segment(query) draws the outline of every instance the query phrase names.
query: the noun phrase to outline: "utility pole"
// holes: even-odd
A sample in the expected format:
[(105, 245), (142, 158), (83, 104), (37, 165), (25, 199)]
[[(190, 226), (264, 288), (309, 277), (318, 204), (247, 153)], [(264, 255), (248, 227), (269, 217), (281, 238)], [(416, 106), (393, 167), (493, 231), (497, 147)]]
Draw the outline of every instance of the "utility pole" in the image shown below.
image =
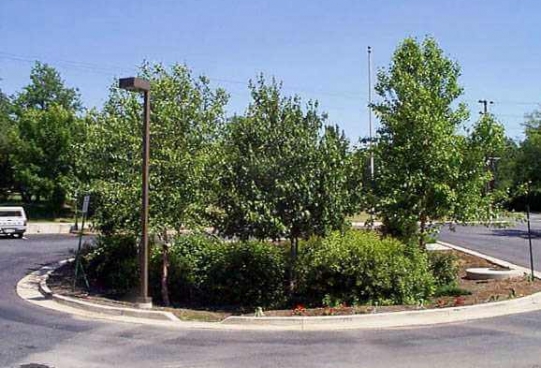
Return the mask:
[(480, 114), (485, 115), (489, 114), (488, 113), (488, 105), (490, 104), (494, 104), (494, 102), (493, 101), (489, 101), (485, 99), (486, 100), (479, 100), (478, 103), (483, 104), (483, 112), (480, 112)]
[(375, 178), (374, 177), (374, 157), (372, 149), (372, 142), (373, 138), (372, 133), (372, 106), (371, 108), (372, 100), (372, 77), (371, 66), (372, 62), (371, 57), (371, 48), (372, 47), (368, 46), (368, 103), (369, 125), (369, 139), (370, 161), (370, 169), (371, 179)]

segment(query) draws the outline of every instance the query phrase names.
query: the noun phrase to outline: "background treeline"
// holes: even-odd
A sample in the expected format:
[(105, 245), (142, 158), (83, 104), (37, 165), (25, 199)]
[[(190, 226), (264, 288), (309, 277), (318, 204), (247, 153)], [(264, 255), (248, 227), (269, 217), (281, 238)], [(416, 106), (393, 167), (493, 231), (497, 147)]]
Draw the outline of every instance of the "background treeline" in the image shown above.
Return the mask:
[[(352, 145), (337, 126), (329, 123), (315, 101), (303, 104), (297, 96), (283, 96), (279, 83), (258, 77), (249, 84), (253, 99), (243, 115), (228, 117), (225, 110), (228, 98), (226, 90), (211, 88), (208, 78), (193, 76), (186, 66), (143, 65), (140, 75), (152, 81), (152, 199), (155, 223), (164, 229), (209, 224), (219, 227), (228, 235), (256, 236), (262, 234), (292, 238), (305, 236), (307, 227), (318, 221), (317, 229), (339, 228), (343, 217), (378, 206), (366, 205), (374, 195), (382, 204), (382, 196), (387, 189), (385, 173), (401, 171), (410, 176), (399, 156), (376, 157), (376, 181), (368, 177), (366, 144)], [(123, 227), (137, 224), (137, 203), (132, 200), (139, 189), (140, 141), (139, 127), (141, 106), (138, 96), (111, 87), (109, 99), (101, 110), (83, 108), (77, 89), (66, 87), (58, 72), (51, 66), (37, 62), (32, 69), (29, 84), (13, 96), (0, 95), (0, 201), (5, 202), (18, 196), (24, 203), (43, 203), (50, 212), (59, 215), (77, 194), (91, 189), (106, 198), (99, 206), (104, 228)], [(540, 195), (541, 112), (533, 111), (525, 116), (524, 140), (517, 141), (507, 138), (502, 146), (492, 152), (483, 152), (493, 173), (489, 188), (508, 193), (503, 204), (511, 209), (522, 210), (526, 201), (525, 183), (529, 183), (531, 208), (541, 210)], [(418, 111), (418, 106), (411, 105), (408, 111), (394, 111), (397, 95), (389, 99), (388, 91), (401, 93), (398, 83), (409, 83), (401, 79), (400, 64), (423, 56), (410, 53), (416, 45), (418, 52), (439, 50), (436, 44), (414, 45), (405, 42), (397, 51), (395, 64), (378, 78), (377, 92), (380, 98), (373, 106), (380, 119), (392, 122), (396, 117)], [(374, 149), (375, 156), (401, 128), (384, 122)], [(398, 96), (427, 106), (433, 98), (419, 91), (402, 89), (416, 96)], [(445, 171), (434, 163), (446, 161), (435, 152), (428, 153), (419, 146), (420, 160), (434, 158), (431, 170)], [(459, 77), (459, 68), (454, 72), (452, 63), (440, 55), (439, 61), (445, 73)], [(461, 87), (448, 85), (448, 96), (438, 96), (451, 101), (462, 95)], [(465, 121), (468, 112), (461, 108), (455, 115), (454, 129)], [(440, 142), (439, 151), (453, 150), (456, 142)], [(421, 132), (411, 131), (412, 140), (422, 144)], [(450, 105), (445, 102), (439, 112), (445, 116)], [(416, 157), (407, 157), (413, 163)]]

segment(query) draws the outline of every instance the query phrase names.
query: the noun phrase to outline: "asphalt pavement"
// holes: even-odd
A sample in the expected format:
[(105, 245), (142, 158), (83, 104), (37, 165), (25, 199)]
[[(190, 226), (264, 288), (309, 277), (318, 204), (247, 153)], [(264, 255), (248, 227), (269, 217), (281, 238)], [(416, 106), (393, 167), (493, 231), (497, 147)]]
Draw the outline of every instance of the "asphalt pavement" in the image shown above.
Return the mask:
[[(453, 231), (446, 227), (442, 228), (439, 239), (443, 241), (477, 251), (487, 255), (502, 259), (524, 267), (530, 268), (530, 256), (527, 226), (526, 222), (515, 222), (512, 226), (504, 227), (497, 225), (489, 227), (485, 226), (459, 226)], [(537, 214), (533, 214), (530, 221), (532, 250), (535, 270), (541, 270), (541, 215)]]
[(541, 367), (541, 312), (527, 313), (498, 318), (429, 327), (373, 330), (353, 330), (329, 332), (225, 331), (187, 329), (183, 330), (160, 327), (87, 320), (37, 307), (19, 298), (15, 292), (15, 283), (27, 273), (43, 265), (69, 256), (69, 249), (76, 247), (76, 237), (35, 235), (26, 240), (0, 239), (0, 367), (20, 367), (31, 363), (54, 367), (241, 367), (480, 367)]

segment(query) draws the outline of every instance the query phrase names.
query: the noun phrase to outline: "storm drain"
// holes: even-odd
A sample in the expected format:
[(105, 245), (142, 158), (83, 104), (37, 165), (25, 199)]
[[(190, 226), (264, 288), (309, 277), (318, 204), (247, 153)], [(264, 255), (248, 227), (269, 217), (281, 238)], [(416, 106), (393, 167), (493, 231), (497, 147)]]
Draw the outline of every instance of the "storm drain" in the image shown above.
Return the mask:
[(20, 366), (20, 368), (55, 368), (53, 367), (48, 365), (33, 363), (29, 363), (31, 364), (25, 364)]

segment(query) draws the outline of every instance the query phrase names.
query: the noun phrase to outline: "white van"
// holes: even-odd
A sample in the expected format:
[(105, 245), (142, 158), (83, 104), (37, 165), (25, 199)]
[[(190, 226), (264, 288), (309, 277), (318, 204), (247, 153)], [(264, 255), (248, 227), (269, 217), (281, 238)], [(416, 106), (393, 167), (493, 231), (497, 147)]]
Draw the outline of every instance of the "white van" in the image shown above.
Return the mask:
[(0, 235), (8, 235), (21, 238), (25, 232), (27, 228), (27, 218), (23, 207), (13, 207), (0, 207)]

